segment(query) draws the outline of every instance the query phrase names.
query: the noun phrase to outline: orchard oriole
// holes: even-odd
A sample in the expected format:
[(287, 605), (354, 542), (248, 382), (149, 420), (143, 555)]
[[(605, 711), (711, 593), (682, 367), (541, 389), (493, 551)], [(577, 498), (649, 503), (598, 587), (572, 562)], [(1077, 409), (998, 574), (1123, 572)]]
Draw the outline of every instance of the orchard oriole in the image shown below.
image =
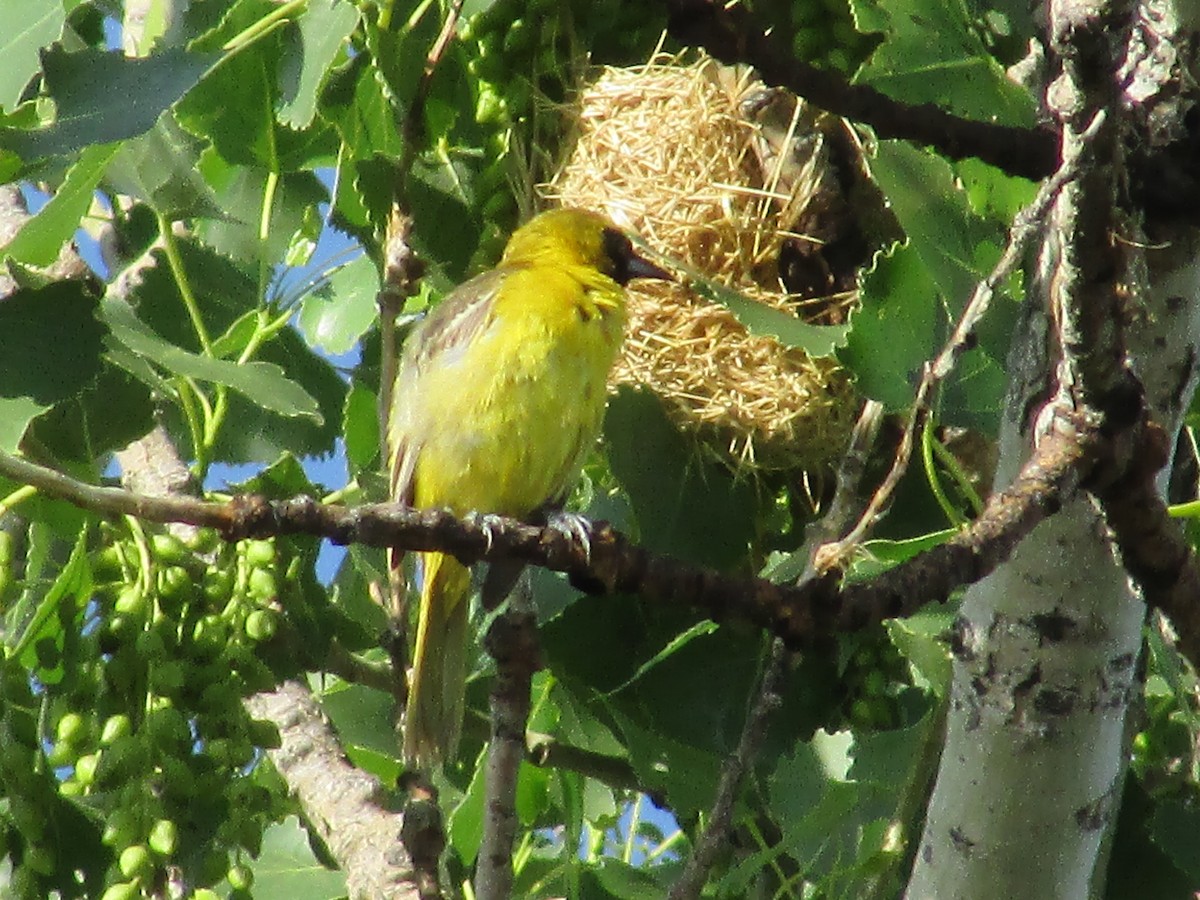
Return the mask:
[[(562, 504), (600, 430), (606, 401), (607, 378), (621, 343), (626, 319), (624, 285), (633, 278), (670, 279), (669, 274), (635, 253), (628, 238), (603, 216), (575, 209), (556, 209), (539, 214), (511, 236), (499, 265), (459, 286), (416, 327), (405, 343), (396, 378), (388, 434), (392, 500), (422, 508), (447, 508), (459, 515), (472, 511), (524, 518)], [(403, 732), (405, 762), (422, 767), (439, 764), (455, 754), (463, 716), (470, 581), (469, 570), (451, 555), (421, 553), (421, 586), (411, 679)], [(399, 566), (399, 553), (392, 553), (392, 567)]]

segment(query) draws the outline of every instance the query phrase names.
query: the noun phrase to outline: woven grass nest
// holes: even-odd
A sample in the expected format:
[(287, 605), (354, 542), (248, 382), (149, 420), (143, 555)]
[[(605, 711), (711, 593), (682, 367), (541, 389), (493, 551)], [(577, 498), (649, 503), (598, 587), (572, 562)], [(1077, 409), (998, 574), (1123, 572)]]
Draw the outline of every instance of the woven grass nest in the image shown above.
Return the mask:
[[(805, 310), (819, 308), (818, 316), (843, 315), (852, 298), (845, 296), (810, 306), (783, 288), (778, 265), (784, 241), (802, 239), (793, 229), (809, 220), (831, 183), (826, 157), (814, 152), (798, 168), (796, 100), (788, 97), (785, 119), (792, 119), (781, 144), (765, 140), (761, 117), (749, 117), (743, 112), (761, 84), (704, 56), (690, 62), (658, 56), (642, 67), (606, 70), (581, 92), (576, 110), (578, 140), (568, 160), (544, 191), (559, 203), (605, 211), (615, 222), (643, 236), (652, 248), (757, 301), (810, 318)], [(614, 383), (646, 386), (661, 396), (672, 420), (743, 473), (820, 469), (841, 454), (858, 411), (848, 375), (830, 358), (810, 358), (804, 351), (782, 347), (774, 338), (750, 334), (725, 307), (704, 299), (684, 284), (640, 282), (630, 290), (630, 327)]]

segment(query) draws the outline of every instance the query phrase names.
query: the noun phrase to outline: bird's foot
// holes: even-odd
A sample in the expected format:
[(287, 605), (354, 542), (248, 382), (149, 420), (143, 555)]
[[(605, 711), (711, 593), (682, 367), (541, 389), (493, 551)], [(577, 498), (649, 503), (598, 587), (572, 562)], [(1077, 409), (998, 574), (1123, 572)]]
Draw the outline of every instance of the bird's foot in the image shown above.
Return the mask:
[(583, 548), (586, 562), (590, 564), (592, 546), (591, 542), (592, 524), (588, 519), (578, 513), (556, 510), (549, 514), (546, 521), (548, 527), (579, 543)]

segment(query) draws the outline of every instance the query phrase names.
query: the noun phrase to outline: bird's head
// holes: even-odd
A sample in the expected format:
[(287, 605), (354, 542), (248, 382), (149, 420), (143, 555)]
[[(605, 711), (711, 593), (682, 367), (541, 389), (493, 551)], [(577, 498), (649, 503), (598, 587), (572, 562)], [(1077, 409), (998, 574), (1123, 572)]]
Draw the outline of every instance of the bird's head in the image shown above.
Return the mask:
[(504, 253), (503, 263), (514, 264), (549, 261), (570, 266), (584, 266), (596, 269), (622, 286), (635, 278), (673, 280), (671, 275), (636, 252), (627, 236), (605, 217), (589, 211), (571, 208), (562, 208), (542, 212), (512, 234)]

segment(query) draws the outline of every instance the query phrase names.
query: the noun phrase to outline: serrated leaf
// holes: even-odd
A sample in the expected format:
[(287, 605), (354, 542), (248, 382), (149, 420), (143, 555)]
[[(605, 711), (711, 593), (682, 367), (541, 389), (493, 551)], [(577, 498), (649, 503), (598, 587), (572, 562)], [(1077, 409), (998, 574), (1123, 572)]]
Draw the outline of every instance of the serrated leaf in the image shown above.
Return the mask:
[(376, 322), (379, 285), (378, 273), (373, 261), (361, 255), (348, 263), (338, 267), (302, 301), (297, 323), (310, 345), (333, 355), (340, 355), (350, 350)]
[(888, 620), (885, 624), (892, 642), (926, 684), (921, 687), (926, 687), (939, 697), (944, 697), (950, 688), (952, 672), (952, 663), (948, 645), (944, 637), (952, 625), (957, 611), (947, 607), (939, 606), (923, 609), (911, 616), (901, 619)]
[[(871, 163), (872, 172), (883, 190), (914, 252), (919, 256), (948, 305), (956, 311), (964, 305), (977, 283), (987, 276), (999, 256), (1003, 235), (996, 224), (987, 222), (972, 211), (966, 195), (957, 182), (953, 167), (942, 158), (903, 142), (883, 141)], [(990, 245), (988, 252), (979, 252), (983, 245)]]
[(59, 613), (60, 604), (69, 597), (84, 598), (89, 594), (91, 585), (91, 573), (87, 558), (87, 534), (86, 530), (78, 536), (70, 557), (44, 596), (40, 598), (32, 615), (11, 647), (9, 655), (15, 657), (27, 657), (22, 660), (25, 667), (36, 671), (39, 667), (36, 659), (28, 658), (33, 651), (34, 643), (45, 638), (54, 639), (62, 633), (62, 623), (55, 624), (53, 620)]
[(222, 214), (223, 209), (196, 167), (205, 144), (183, 131), (178, 125), (173, 115), (168, 112), (159, 118), (154, 128), (145, 134), (124, 143), (109, 167), (105, 177), (115, 190), (141, 200), (171, 220)]
[(856, 81), (872, 85), (890, 96), (911, 103), (931, 102), (969, 118), (1027, 127), (1034, 122), (1035, 104), (1027, 91), (1008, 78), (1002, 66), (988, 53), (971, 21), (962, 0), (850, 0), (857, 30), (866, 33), (881, 33), (885, 37), (856, 75)]
[(9, 24), (0, 40), (0, 58), (6, 62), (0, 69), (0, 111), (10, 111), (16, 107), (27, 85), (40, 69), (39, 50), (57, 40), (62, 32), (66, 19), (63, 0), (0, 0), (0, 21)]
[(279, 118), (284, 124), (296, 129), (308, 128), (316, 114), (318, 94), (331, 66), (358, 22), (358, 12), (353, 4), (344, 0), (311, 0), (299, 17), (300, 66), (294, 82), (283, 89)]
[(198, 222), (196, 236), (209, 247), (233, 260), (256, 265), (262, 260), (272, 265), (280, 264), (298, 232), (315, 232), (321, 223), (319, 218), (308, 218), (319, 203), (327, 199), (327, 191), (312, 172), (287, 172), (274, 178), (272, 202), (265, 242), (260, 234), (262, 207), (270, 173), (265, 169), (251, 165), (234, 165), (210, 150), (203, 155), (199, 169), (213, 190), (222, 215)]
[(47, 91), (58, 109), (53, 125), (35, 130), (0, 129), (0, 147), (11, 149), (27, 162), (37, 158), (69, 155), (92, 145), (112, 143), (140, 135), (152, 128), (162, 112), (186, 94), (219, 59), (217, 55), (195, 53), (174, 47), (146, 58), (127, 58), (121, 53), (89, 49), (70, 53), (57, 45), (44, 52), (42, 59)]
[(270, 826), (263, 835), (261, 852), (253, 867), (255, 875), (254, 896), (260, 900), (293, 900), (297, 898), (318, 897), (327, 898), (344, 896), (346, 891), (345, 876), (339, 871), (327, 869), (319, 862), (311, 850), (308, 834), (296, 817), (289, 817), (281, 823)]
[(908, 245), (895, 245), (889, 250), (876, 254), (873, 265), (860, 276), (861, 306), (851, 316), (851, 330), (847, 345), (838, 357), (855, 373), (857, 388), (867, 396), (880, 401), (892, 412), (909, 407), (924, 364), (936, 351), (937, 337), (945, 332), (945, 321), (934, 284), (918, 254)]
[(308, 392), (287, 377), (279, 366), (263, 362), (240, 363), (210, 358), (189, 352), (161, 338), (137, 318), (133, 309), (126, 301), (110, 295), (101, 304), (102, 317), (110, 328), (114, 339), (137, 354), (175, 374), (228, 386), (263, 408), (288, 416), (304, 416), (320, 422), (322, 418), (316, 402)]
[(80, 221), (92, 202), (94, 192), (106, 168), (119, 149), (119, 144), (89, 146), (83, 150), (77, 162), (70, 167), (62, 184), (51, 199), (38, 213), (27, 220), (13, 238), (0, 249), (0, 255), (7, 255), (28, 265), (45, 267), (54, 262), (64, 244), (70, 240), (80, 225)]
[(96, 318), (96, 301), (85, 294), (80, 282), (54, 282), (39, 289), (17, 291), (0, 302), (0, 451), (16, 452), (20, 440), (32, 419), (64, 399), (78, 395), (100, 372), (105, 326)]
[(377, 155), (394, 160), (399, 159), (403, 148), (403, 140), (398, 124), (400, 120), (387, 96), (380, 73), (367, 55), (360, 54), (335, 73), (326, 92), (323, 113), (335, 126), (352, 159), (366, 159)]

